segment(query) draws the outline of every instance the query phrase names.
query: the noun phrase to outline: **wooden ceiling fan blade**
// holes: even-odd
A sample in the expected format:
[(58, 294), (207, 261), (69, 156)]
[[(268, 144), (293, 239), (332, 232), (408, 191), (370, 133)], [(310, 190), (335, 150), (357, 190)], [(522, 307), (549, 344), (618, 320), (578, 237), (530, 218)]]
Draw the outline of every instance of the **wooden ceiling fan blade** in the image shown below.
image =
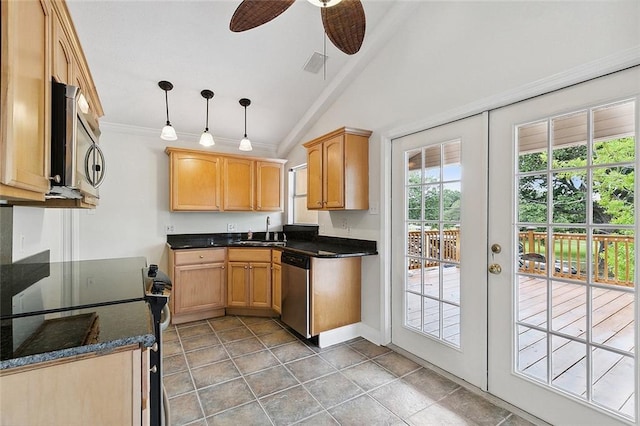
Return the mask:
[(230, 30), (234, 32), (242, 32), (257, 27), (274, 19), (288, 9), (296, 0), (243, 0), (234, 13), (230, 22)]
[(364, 10), (360, 0), (343, 0), (335, 6), (321, 8), (321, 12), (324, 28), (327, 35), (333, 44), (340, 50), (349, 55), (357, 53), (361, 48), (364, 38), (366, 26), (366, 20)]

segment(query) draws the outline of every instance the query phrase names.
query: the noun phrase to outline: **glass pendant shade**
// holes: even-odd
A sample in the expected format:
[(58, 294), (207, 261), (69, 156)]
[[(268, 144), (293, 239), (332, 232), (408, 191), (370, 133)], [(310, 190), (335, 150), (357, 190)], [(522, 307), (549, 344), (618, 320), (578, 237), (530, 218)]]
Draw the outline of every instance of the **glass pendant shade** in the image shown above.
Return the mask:
[[(308, 0), (310, 3), (318, 7), (324, 7), (325, 5), (325, 1), (321, 0)], [(334, 6), (341, 2), (343, 0), (326, 0), (326, 7), (329, 7)]]
[(168, 124), (164, 126), (161, 133), (161, 139), (166, 140), (171, 140), (169, 141), (177, 140), (177, 136), (175, 130), (168, 121), (167, 123)]
[(245, 136), (240, 142), (239, 148), (237, 148), (241, 151), (252, 151), (252, 146), (250, 140)]
[(200, 138), (199, 143), (201, 145), (207, 147), (215, 145), (215, 143), (212, 134), (205, 130), (202, 134)]
[(167, 81), (159, 81), (158, 85), (165, 93), (166, 120), (166, 125), (162, 128), (161, 135), (160, 134), (161, 139), (170, 141), (177, 140), (177, 137), (175, 129), (172, 126), (169, 119), (168, 98), (168, 91), (173, 90), (173, 84)]

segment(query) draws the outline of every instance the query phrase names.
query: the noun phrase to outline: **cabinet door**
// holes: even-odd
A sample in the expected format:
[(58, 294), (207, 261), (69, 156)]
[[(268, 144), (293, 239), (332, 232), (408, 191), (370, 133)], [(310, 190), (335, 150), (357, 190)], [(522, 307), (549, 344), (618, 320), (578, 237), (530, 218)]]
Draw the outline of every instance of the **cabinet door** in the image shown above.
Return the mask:
[[(0, 145), (0, 182), (11, 187), (32, 191), (33, 195), (22, 191), (19, 198), (42, 200), (49, 189), (50, 104), (51, 88), (50, 82), (51, 68), (50, 64), (51, 52), (51, 11), (48, 1), (1, 1), (2, 21), (1, 37), (2, 41), (1, 81), (2, 105), (0, 130), (2, 134)], [(0, 195), (11, 195), (12, 191), (6, 187), (0, 187)]]
[(276, 312), (281, 313), (281, 265), (277, 264), (272, 264), (272, 307)]
[(324, 208), (344, 208), (344, 136), (340, 135), (328, 140), (323, 143), (323, 178)]
[(170, 195), (172, 211), (220, 211), (220, 158), (211, 155), (194, 153), (171, 153), (171, 188)]
[(74, 63), (70, 39), (63, 26), (61, 18), (58, 12), (54, 10), (52, 22), (53, 38), (52, 59), (52, 76), (58, 83), (70, 84), (74, 81), (73, 77)]
[(271, 263), (250, 263), (250, 293), (249, 306), (255, 307), (272, 308), (271, 293)]
[(176, 315), (209, 309), (223, 308), (225, 304), (225, 267), (224, 263), (217, 263), (213, 264), (207, 264), (179, 266), (175, 268), (175, 280), (173, 293), (175, 298), (174, 306)]
[(256, 210), (261, 211), (280, 211), (283, 209), (282, 190), (283, 186), (282, 182), (283, 176), (283, 165), (279, 163), (257, 161), (256, 164)]
[(253, 210), (253, 187), (254, 175), (253, 173), (254, 161), (238, 158), (225, 158), (224, 163), (224, 195), (223, 210), (234, 211), (249, 211)]
[(249, 297), (249, 263), (243, 262), (228, 262), (228, 293), (227, 306), (243, 307), (248, 305)]
[(307, 149), (307, 209), (323, 209), (323, 185), (322, 181), (323, 167), (323, 162), (322, 158), (323, 154), (322, 149), (322, 144), (317, 144)]

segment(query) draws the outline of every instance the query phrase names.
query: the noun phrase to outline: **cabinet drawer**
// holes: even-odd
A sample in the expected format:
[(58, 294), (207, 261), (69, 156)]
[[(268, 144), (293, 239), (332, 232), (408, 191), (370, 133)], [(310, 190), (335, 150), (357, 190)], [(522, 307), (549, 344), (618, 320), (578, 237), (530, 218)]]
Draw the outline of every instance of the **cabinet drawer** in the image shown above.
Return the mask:
[(272, 263), (277, 264), (281, 264), (281, 256), (282, 252), (279, 250), (274, 250), (276, 249), (272, 250), (272, 260), (271, 258)]
[(222, 262), (225, 262), (225, 253), (226, 249), (222, 248), (215, 249), (205, 249), (183, 250), (174, 251), (175, 266), (191, 264)]
[(228, 261), (254, 262), (271, 262), (271, 249), (263, 249), (241, 248), (228, 248)]

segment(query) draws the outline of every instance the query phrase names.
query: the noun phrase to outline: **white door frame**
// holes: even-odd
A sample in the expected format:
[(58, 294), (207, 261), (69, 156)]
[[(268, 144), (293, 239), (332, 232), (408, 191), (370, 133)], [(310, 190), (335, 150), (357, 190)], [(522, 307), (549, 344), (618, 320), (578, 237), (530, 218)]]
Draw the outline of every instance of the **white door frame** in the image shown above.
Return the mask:
[(381, 191), (379, 196), (380, 220), (378, 249), (380, 261), (380, 312), (379, 335), (376, 336), (369, 332), (365, 337), (370, 338), (377, 343), (385, 345), (391, 343), (391, 206), (391, 141), (406, 135), (434, 127), (517, 102), (580, 83), (631, 67), (640, 65), (640, 46), (637, 46), (531, 83), (516, 89), (497, 94), (423, 120), (407, 124), (382, 133), (380, 148), (380, 171), (379, 184)]

